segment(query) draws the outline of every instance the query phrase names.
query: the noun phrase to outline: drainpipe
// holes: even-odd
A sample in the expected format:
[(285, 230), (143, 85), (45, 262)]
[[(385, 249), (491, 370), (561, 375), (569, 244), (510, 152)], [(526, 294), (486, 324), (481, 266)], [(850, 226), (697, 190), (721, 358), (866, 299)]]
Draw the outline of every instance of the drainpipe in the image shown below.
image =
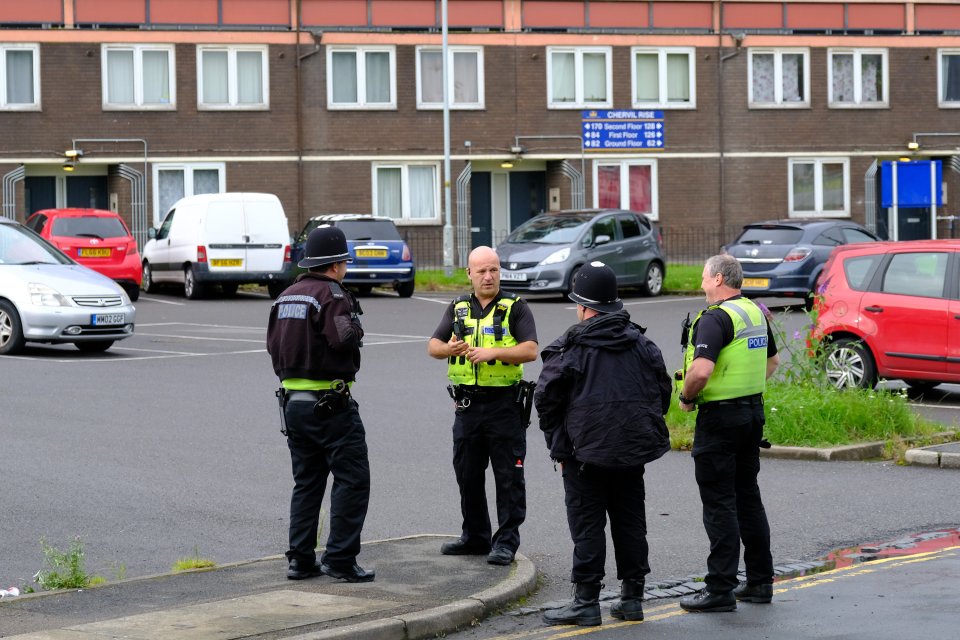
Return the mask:
[(739, 54), (744, 37), (742, 33), (731, 34), (735, 44), (735, 51), (723, 55), (722, 0), (720, 6), (721, 13), (720, 20), (720, 28), (718, 32), (718, 64), (717, 68), (718, 96), (718, 135), (719, 157), (719, 182), (718, 189), (719, 211), (719, 223), (721, 234), (725, 233), (726, 218), (725, 197), (725, 136), (724, 131), (725, 127), (723, 63)]
[(311, 32), (314, 42), (314, 49), (305, 54), (301, 55), (301, 46), (302, 0), (296, 0), (296, 64), (295, 95), (296, 105), (295, 109), (296, 129), (297, 164), (297, 197), (298, 209), (297, 218), (298, 228), (303, 226), (306, 222), (304, 214), (305, 209), (303, 191), (303, 124), (302, 103), (303, 99), (302, 92), (302, 61), (318, 53), (320, 49), (320, 39), (323, 35)]

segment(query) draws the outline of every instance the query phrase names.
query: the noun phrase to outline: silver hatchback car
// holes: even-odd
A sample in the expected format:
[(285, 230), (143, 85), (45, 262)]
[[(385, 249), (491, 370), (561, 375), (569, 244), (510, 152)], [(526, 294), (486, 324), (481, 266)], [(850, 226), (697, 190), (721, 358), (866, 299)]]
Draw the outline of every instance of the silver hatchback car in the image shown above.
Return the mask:
[(115, 341), (129, 337), (134, 333), (135, 309), (127, 295), (114, 281), (73, 261), (52, 245), (24, 226), (9, 219), (0, 218), (0, 355), (17, 353), (28, 342), (55, 343), (72, 343), (84, 352), (101, 352), (107, 350)]
[(611, 267), (616, 274), (619, 287), (638, 287), (645, 296), (656, 296), (661, 293), (665, 274), (665, 261), (661, 234), (656, 226), (643, 214), (626, 210), (593, 209), (564, 211), (539, 215), (518, 226), (496, 249), (500, 259), (501, 273), (501, 289), (531, 293), (569, 293), (576, 274), (582, 265), (599, 260)]

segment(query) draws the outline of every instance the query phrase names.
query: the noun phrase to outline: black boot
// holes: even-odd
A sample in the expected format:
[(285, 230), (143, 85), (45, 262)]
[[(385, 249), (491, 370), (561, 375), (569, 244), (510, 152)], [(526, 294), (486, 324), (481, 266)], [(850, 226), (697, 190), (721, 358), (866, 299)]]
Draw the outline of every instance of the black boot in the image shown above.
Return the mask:
[(644, 591), (644, 580), (627, 579), (622, 582), (621, 589), (621, 596), (620, 601), (614, 604), (611, 608), (611, 615), (616, 618), (629, 621), (643, 621), (643, 615), (642, 602)]
[(543, 615), (543, 621), (549, 625), (568, 625), (595, 626), (601, 624), (601, 615), (599, 603), (599, 595), (602, 585), (598, 583), (575, 583), (574, 600), (568, 605), (564, 607), (545, 611)]

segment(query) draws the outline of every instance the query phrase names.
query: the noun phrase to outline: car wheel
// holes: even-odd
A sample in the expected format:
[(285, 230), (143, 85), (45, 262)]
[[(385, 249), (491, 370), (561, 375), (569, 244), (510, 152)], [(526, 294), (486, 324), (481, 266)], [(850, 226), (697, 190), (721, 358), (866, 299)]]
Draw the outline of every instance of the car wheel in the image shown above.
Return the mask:
[(271, 299), (277, 299), (287, 287), (289, 283), (283, 282), (269, 282), (267, 286), (268, 294)]
[(231, 297), (235, 296), (238, 290), (239, 285), (236, 283), (221, 283), (221, 289), (225, 296)]
[(100, 340), (96, 341), (91, 341), (77, 342), (73, 344), (82, 352), (87, 353), (99, 353), (107, 351), (113, 344), (115, 340)]
[(10, 303), (6, 301), (0, 301), (0, 355), (14, 354), (22, 350), (25, 343), (20, 317), (15, 307)]
[(662, 292), (664, 277), (664, 271), (662, 265), (657, 262), (651, 262), (648, 266), (641, 288), (643, 295), (648, 296), (658, 296)]
[(569, 295), (569, 294), (573, 292), (573, 284), (581, 269), (582, 265), (578, 265), (572, 269), (569, 279), (568, 284), (564, 291), (560, 293), (562, 299), (567, 300)]
[(152, 270), (148, 262), (144, 261), (142, 265), (142, 288), (145, 293), (152, 293), (156, 291), (157, 287), (156, 283), (152, 279)]
[(184, 288), (185, 296), (189, 299), (200, 299), (203, 294), (203, 285), (197, 281), (192, 265), (185, 268), (184, 277)]
[(860, 340), (848, 338), (842, 338), (829, 345), (825, 365), (826, 375), (831, 385), (838, 389), (857, 388), (872, 389), (877, 383), (876, 365), (868, 347)]
[(412, 296), (414, 292), (415, 288), (415, 281), (411, 280), (412, 281), (399, 283), (397, 287), (397, 291), (400, 298), (408, 298)]
[(123, 287), (129, 298), (133, 302), (138, 301), (140, 293), (140, 289), (137, 285), (132, 283), (133, 284), (124, 285)]

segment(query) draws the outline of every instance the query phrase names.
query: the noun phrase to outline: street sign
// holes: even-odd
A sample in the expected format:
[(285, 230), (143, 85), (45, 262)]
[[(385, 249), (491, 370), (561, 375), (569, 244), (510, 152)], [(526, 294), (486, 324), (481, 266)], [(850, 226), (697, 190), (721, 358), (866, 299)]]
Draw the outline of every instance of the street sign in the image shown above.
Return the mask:
[(582, 145), (584, 150), (599, 151), (617, 151), (643, 149), (658, 150), (665, 148), (664, 112), (660, 110), (588, 110), (582, 112)]

